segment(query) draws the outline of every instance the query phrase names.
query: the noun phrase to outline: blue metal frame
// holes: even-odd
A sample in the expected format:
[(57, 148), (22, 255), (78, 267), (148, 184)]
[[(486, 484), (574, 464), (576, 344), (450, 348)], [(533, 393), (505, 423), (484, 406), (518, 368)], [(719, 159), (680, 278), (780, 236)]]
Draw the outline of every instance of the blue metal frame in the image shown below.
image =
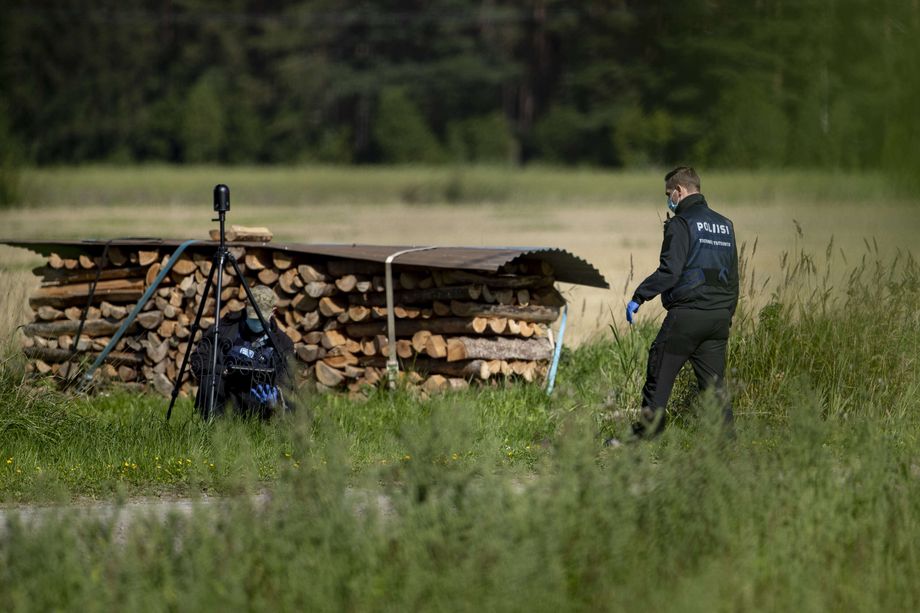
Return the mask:
[(115, 347), (143, 307), (151, 297), (174, 264), (188, 247), (203, 241), (197, 240), (189, 240), (184, 242), (179, 246), (148, 288), (107, 345), (84, 375), (84, 381), (91, 381), (95, 371), (104, 361), (107, 356)]
[(562, 317), (552, 363), (547, 380), (547, 386), (546, 391), (547, 395), (551, 395), (553, 391), (559, 361), (563, 345), (566, 326), (568, 305), (566, 303), (563, 307)]

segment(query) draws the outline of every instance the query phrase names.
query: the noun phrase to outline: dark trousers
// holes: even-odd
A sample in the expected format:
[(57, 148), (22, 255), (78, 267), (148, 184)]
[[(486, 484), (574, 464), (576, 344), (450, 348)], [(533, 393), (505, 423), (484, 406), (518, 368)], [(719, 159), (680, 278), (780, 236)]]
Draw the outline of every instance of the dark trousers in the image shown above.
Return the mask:
[(701, 392), (713, 386), (724, 404), (723, 411), (726, 422), (731, 423), (733, 416), (730, 402), (724, 390), (724, 376), (727, 346), (732, 316), (729, 310), (704, 310), (685, 308), (676, 308), (669, 311), (649, 351), (646, 382), (642, 393), (643, 420), (636, 429), (638, 435), (648, 431), (655, 434), (664, 428), (666, 407), (676, 379), (681, 369), (687, 361), (691, 363)]

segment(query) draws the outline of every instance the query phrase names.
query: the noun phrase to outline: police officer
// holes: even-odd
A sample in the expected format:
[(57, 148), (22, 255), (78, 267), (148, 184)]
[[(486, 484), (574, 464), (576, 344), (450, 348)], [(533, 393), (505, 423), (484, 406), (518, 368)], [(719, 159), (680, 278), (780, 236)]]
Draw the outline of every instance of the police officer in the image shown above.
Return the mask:
[(666, 408), (676, 376), (687, 361), (691, 363), (701, 391), (712, 387), (724, 403), (723, 414), (726, 425), (731, 427), (733, 416), (731, 406), (723, 387), (727, 346), (731, 324), (738, 300), (739, 280), (736, 238), (732, 221), (709, 208), (700, 190), (700, 178), (692, 167), (677, 167), (664, 177), (668, 209), (676, 215), (665, 222), (659, 267), (640, 284), (626, 308), (626, 319), (631, 325), (641, 305), (659, 295), (667, 314), (649, 351), (646, 380), (643, 390), (640, 420), (632, 426), (635, 436), (654, 436), (664, 429), (666, 418)]
[[(256, 304), (269, 326), (269, 330), (265, 330), (252, 304), (248, 305), (246, 310), (222, 318), (218, 339), (217, 366), (216, 375), (211, 373), (210, 357), (214, 331), (212, 325), (203, 335), (191, 358), (191, 370), (200, 383), (194, 405), (205, 418), (219, 416), (225, 412), (228, 400), (240, 415), (256, 415), (266, 420), (275, 412), (291, 409), (290, 400), (285, 393), (289, 389), (291, 380), (288, 364), (293, 355), (293, 345), (289, 337), (278, 329), (275, 320), (276, 296), (271, 288), (260, 285), (251, 289)], [(218, 377), (214, 406), (208, 415), (206, 403), (213, 375)]]

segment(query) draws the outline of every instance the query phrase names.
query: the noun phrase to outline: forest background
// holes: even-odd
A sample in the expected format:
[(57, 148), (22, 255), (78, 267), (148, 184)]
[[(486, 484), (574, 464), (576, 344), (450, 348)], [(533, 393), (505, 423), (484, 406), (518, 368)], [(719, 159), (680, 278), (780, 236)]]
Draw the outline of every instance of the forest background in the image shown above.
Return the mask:
[[(914, 107), (920, 96), (920, 2), (899, 0), (598, 0), (579, 2), (548, 0), (446, 0), (354, 1), (156, 0), (20, 2), (0, 0), (0, 149), (6, 177), (17, 167), (95, 162), (244, 163), (495, 163), (516, 165), (534, 162), (612, 167), (656, 167), (686, 161), (701, 167), (746, 168), (801, 167), (850, 171), (881, 170), (902, 182), (918, 176), (920, 121)], [(6, 180), (4, 200), (14, 199), (15, 181)]]

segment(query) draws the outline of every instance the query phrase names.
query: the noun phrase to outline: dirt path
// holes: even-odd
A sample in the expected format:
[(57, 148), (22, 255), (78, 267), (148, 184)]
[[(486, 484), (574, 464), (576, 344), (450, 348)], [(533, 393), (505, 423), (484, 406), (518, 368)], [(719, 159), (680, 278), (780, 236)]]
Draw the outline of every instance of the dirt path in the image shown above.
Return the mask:
[[(112, 523), (116, 542), (125, 542), (130, 528), (136, 521), (152, 518), (162, 523), (172, 516), (176, 515), (189, 519), (196, 511), (205, 510), (216, 513), (237, 499), (223, 496), (211, 496), (204, 494), (197, 498), (173, 497), (143, 497), (130, 499), (121, 504), (109, 501), (83, 500), (61, 505), (40, 505), (28, 504), (0, 507), (0, 539), (6, 535), (12, 521), (18, 521), (31, 528), (39, 528), (45, 521), (65, 519), (70, 521), (99, 520)], [(356, 513), (362, 513), (372, 504), (381, 515), (393, 514), (393, 505), (389, 497), (378, 492), (364, 489), (348, 488), (345, 493)], [(264, 490), (249, 496), (254, 508), (261, 509), (271, 501), (271, 491)]]

